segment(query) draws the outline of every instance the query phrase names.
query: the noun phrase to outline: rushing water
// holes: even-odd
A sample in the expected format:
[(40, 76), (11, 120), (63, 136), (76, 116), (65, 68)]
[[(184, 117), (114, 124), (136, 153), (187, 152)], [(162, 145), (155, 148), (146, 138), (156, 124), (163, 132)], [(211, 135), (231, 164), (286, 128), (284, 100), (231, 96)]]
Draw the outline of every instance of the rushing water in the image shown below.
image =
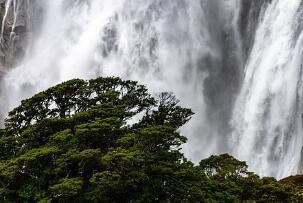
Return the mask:
[(125, 79), (137, 80), (147, 85), (151, 92), (172, 91), (179, 97), (183, 106), (191, 107), (196, 114), (188, 124), (180, 130), (189, 137), (189, 141), (184, 147), (184, 153), (195, 162), (211, 154), (229, 152), (239, 158), (247, 161), (251, 168), (259, 174), (280, 177), (295, 173), (301, 172), (302, 124), (301, 115), (303, 111), (302, 106), (301, 62), (303, 42), (302, 22), (303, 8), (300, 0), (263, 0), (257, 1), (243, 0), (58, 0), (6, 0), (5, 8), (2, 22), (1, 39), (5, 30), (5, 23), (10, 10), (13, 10), (12, 34), (16, 24), (21, 3), (26, 1), (30, 11), (34, 11), (33, 7), (39, 7), (42, 12), (27, 14), (27, 20), (37, 29), (27, 28), (31, 36), (26, 54), (17, 66), (11, 68), (3, 77), (1, 87), (1, 111), (3, 116), (22, 99), (59, 82), (76, 77), (89, 79), (98, 76), (119, 76)]
[(266, 11), (259, 24), (256, 32), (255, 41), (245, 67), (245, 77), (233, 113), (233, 142), (232, 146), (236, 146), (234, 151), (239, 157), (252, 163), (253, 169), (266, 174), (274, 175), (280, 177), (294, 173), (299, 172), (299, 168), (302, 144), (303, 140), (301, 115), (302, 115), (302, 48), (303, 43), (302, 22), (302, 11), (300, 8), (301, 0), (281, 0), (279, 1), (274, 1), (267, 7)]

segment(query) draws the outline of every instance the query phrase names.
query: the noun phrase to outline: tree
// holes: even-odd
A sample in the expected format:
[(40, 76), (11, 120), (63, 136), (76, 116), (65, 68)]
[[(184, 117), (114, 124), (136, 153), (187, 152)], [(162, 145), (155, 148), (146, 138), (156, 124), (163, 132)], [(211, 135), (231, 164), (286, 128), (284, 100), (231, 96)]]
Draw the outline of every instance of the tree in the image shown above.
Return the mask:
[(200, 167), (204, 172), (206, 174), (209, 176), (217, 176), (225, 179), (235, 177), (233, 178), (241, 177), (248, 174), (247, 168), (248, 168), (247, 164), (245, 162), (241, 161), (238, 160), (228, 154), (222, 154), (221, 155), (217, 155), (217, 156), (213, 155), (206, 159), (202, 160), (201, 160), (199, 165)]
[(226, 154), (211, 157), (201, 161), (198, 166), (187, 160), (181, 152), (181, 145), (186, 142), (186, 137), (180, 134), (179, 128), (187, 122), (193, 114), (191, 110), (178, 105), (179, 102), (172, 93), (161, 93), (156, 99), (150, 95), (145, 87), (134, 82), (113, 77), (100, 78), (87, 81), (76, 79), (64, 82), (21, 102), (21, 105), (12, 110), (5, 122), (5, 128), (0, 130), (0, 202), (7, 202), (224, 202), (261, 201), (284, 202), (288, 200), (296, 201), (298, 190), (290, 184), (283, 184), (271, 178), (260, 178), (256, 175), (247, 171), (247, 165)]
[[(169, 167), (181, 161), (182, 155), (177, 148), (187, 140), (179, 134), (178, 128), (188, 121), (192, 114), (191, 110), (178, 106), (178, 102), (171, 93), (162, 93), (157, 100), (147, 93), (147, 89), (133, 81), (124, 81), (115, 77), (100, 78), (87, 81), (76, 79), (64, 82), (21, 102), (21, 105), (11, 111), (5, 123), (6, 128), (1, 130), (0, 145), (1, 156), (0, 169), (0, 180), (2, 201), (27, 202), (42, 200), (47, 200), (63, 202), (110, 201), (123, 202), (128, 200), (142, 199), (142, 193), (146, 191), (146, 197), (152, 197), (156, 199), (170, 199), (163, 184), (165, 180), (161, 176), (165, 171), (168, 175), (173, 172)], [(128, 125), (127, 121), (140, 114), (144, 115), (134, 125)], [(150, 179), (153, 174), (158, 176), (153, 183)]]

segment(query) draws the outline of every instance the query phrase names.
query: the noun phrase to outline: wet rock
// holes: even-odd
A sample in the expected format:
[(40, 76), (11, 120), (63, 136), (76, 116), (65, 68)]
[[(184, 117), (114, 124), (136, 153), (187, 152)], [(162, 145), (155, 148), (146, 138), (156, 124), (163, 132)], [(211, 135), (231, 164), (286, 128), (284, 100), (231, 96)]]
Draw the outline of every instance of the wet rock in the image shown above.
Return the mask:
[[(0, 18), (1, 28), (0, 32), (1, 36), (0, 47), (0, 71), (3, 70), (4, 71), (16, 65), (23, 57), (27, 46), (27, 42), (31, 34), (39, 23), (36, 23), (37, 19), (41, 19), (41, 8), (40, 6), (42, 2), (39, 0), (35, 0), (27, 1), (21, 0), (11, 1), (10, 5), (5, 5), (10, 1), (6, 0), (0, 0)], [(6, 6), (9, 6), (7, 12), (6, 11)], [(15, 1), (16, 5), (13, 5)]]

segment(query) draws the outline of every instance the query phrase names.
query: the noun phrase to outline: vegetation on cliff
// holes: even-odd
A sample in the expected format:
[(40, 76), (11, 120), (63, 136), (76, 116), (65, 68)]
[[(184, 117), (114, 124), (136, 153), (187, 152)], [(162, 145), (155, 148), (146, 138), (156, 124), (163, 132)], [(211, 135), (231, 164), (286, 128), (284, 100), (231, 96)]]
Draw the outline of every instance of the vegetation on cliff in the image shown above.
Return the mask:
[(193, 114), (191, 110), (178, 105), (178, 100), (170, 93), (162, 93), (156, 98), (152, 97), (144, 86), (140, 85), (133, 81), (126, 81), (112, 77), (100, 78), (87, 81), (76, 79), (62, 83), (23, 101), (20, 106), (12, 110), (5, 122), (5, 128), (0, 130), (0, 202), (7, 202), (297, 202), (302, 201), (300, 186), (292, 181), (286, 180), (279, 182), (273, 178), (266, 177), (262, 179), (253, 173), (248, 171), (246, 163), (239, 161), (227, 154), (212, 156), (203, 160), (197, 166), (187, 160), (181, 152), (181, 145), (186, 142), (186, 138), (177, 130), (188, 121)]

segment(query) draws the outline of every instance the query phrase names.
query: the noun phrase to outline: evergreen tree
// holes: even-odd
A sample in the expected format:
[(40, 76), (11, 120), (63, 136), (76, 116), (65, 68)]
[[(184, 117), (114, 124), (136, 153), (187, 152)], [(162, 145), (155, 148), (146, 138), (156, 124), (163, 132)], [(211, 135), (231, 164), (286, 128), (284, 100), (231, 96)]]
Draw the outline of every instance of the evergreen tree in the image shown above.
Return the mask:
[(133, 81), (126, 81), (114, 77), (100, 78), (87, 81), (76, 79), (62, 83), (21, 102), (21, 105), (11, 111), (5, 122), (5, 128), (0, 130), (0, 202), (7, 202), (244, 202), (294, 202), (300, 199), (300, 191), (291, 183), (281, 183), (272, 178), (260, 178), (247, 170), (246, 162), (241, 162), (226, 154), (211, 157), (201, 161), (197, 167), (185, 158), (181, 151), (181, 145), (186, 142), (186, 138), (177, 130), (186, 123), (193, 114), (191, 110), (178, 105), (179, 101), (170, 93), (162, 93), (156, 98), (152, 97), (144, 86), (140, 85)]

